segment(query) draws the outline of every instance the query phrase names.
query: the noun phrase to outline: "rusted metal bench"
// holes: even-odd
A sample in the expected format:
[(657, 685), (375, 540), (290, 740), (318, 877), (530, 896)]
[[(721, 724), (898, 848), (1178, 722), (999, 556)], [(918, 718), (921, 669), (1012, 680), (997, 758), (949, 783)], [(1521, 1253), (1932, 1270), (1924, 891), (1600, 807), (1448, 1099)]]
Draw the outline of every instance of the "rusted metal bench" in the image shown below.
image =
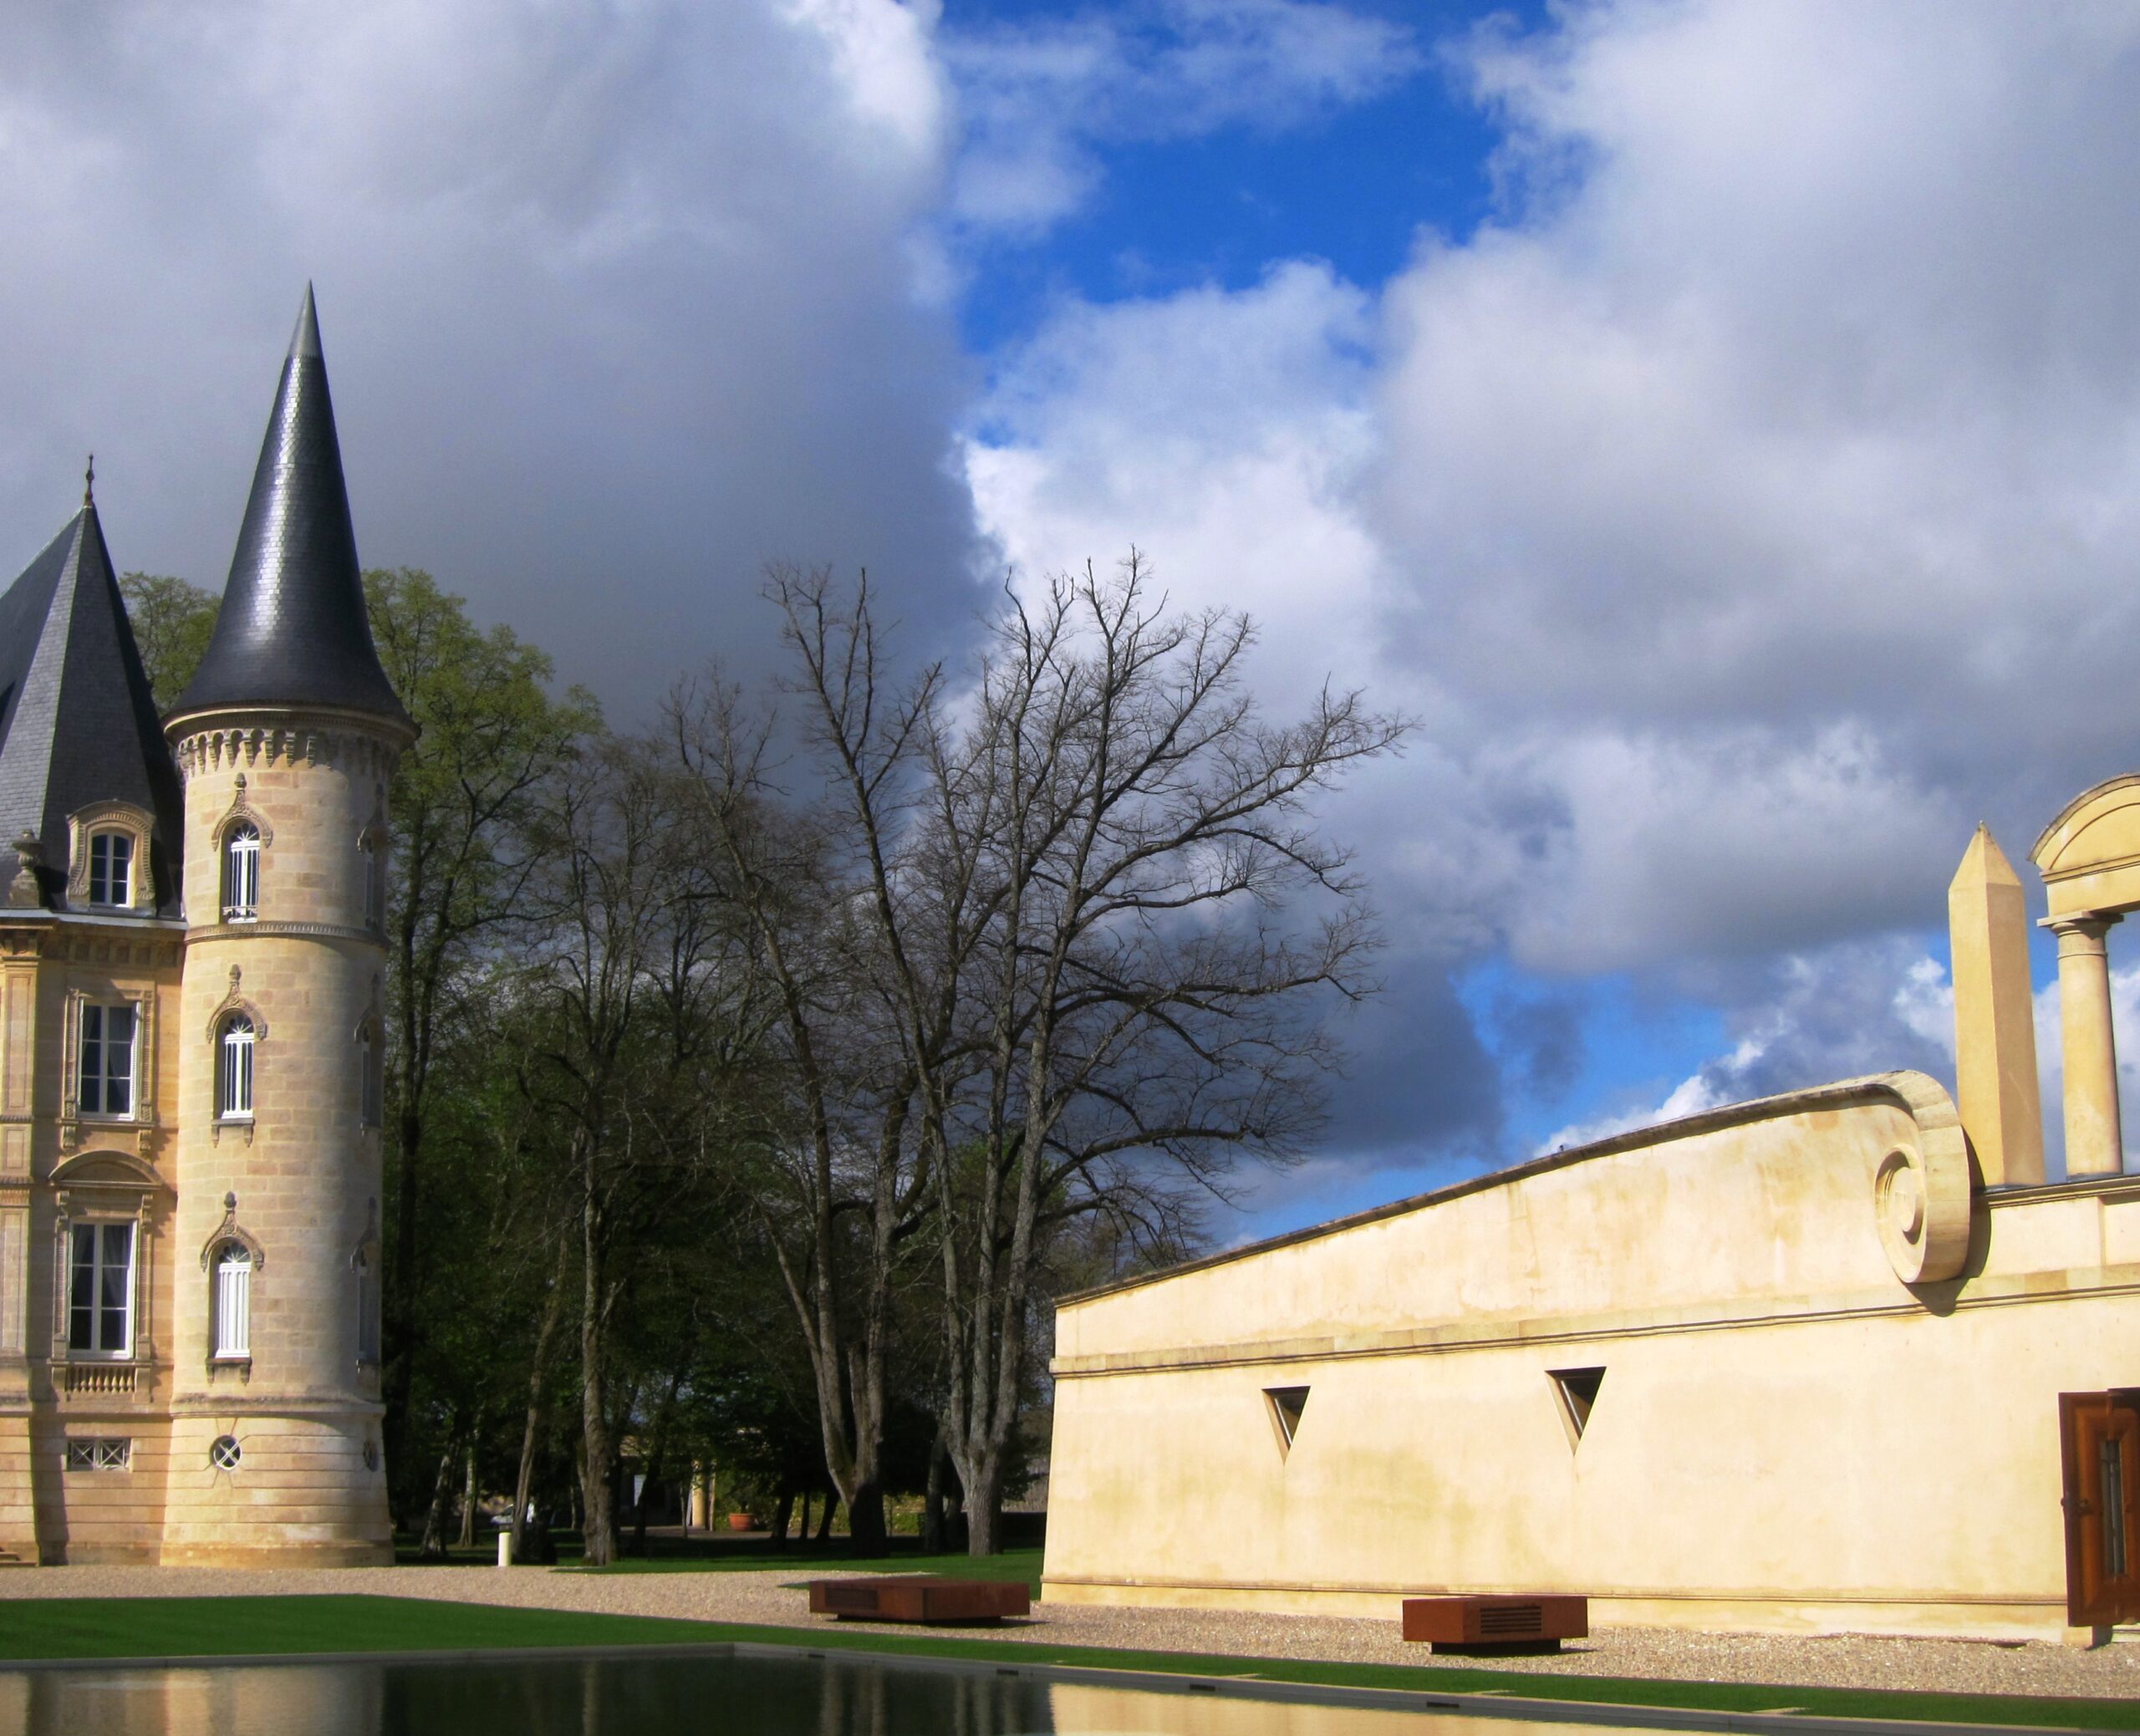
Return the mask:
[(1025, 1583), (933, 1578), (916, 1576), (818, 1580), (808, 1581), (809, 1611), (838, 1618), (936, 1625), (989, 1623), (1031, 1613), (1030, 1593)]
[(1431, 1596), (1404, 1599), (1402, 1606), (1404, 1640), (1430, 1643), (1434, 1652), (1490, 1654), (1557, 1652), (1563, 1640), (1587, 1637), (1587, 1599), (1582, 1596)]

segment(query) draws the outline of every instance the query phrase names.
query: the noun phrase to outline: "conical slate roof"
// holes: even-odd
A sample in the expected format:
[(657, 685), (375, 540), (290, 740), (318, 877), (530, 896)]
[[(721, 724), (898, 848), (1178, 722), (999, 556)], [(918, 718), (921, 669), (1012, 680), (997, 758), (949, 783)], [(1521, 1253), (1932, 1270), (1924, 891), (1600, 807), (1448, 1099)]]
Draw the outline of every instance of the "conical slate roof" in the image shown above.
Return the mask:
[(119, 799), (146, 810), (155, 817), (150, 867), (156, 905), (170, 914), (176, 910), (184, 818), (181, 787), (133, 635), (94, 505), (87, 504), (0, 598), (0, 847), (28, 832), (42, 843), (47, 896), (64, 887), (69, 867), (67, 816), (94, 802)]
[(308, 287), (262, 446), (214, 635), (202, 661), (171, 715), (239, 705), (321, 705), (370, 713), (405, 723), (407, 717), (379, 661), (369, 624), (312, 290)]

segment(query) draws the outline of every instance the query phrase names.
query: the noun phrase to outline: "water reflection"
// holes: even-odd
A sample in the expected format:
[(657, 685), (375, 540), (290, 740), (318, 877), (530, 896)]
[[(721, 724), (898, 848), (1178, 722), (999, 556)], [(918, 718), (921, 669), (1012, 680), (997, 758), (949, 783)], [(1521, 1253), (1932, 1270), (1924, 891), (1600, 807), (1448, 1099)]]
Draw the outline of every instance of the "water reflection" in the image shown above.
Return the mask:
[(752, 1736), (1508, 1736), (1568, 1727), (1419, 1712), (1345, 1708), (1057, 1683), (1015, 1675), (916, 1669), (858, 1660), (794, 1658), (617, 1659), (572, 1662), (394, 1663), (0, 1673), (0, 1730), (37, 1736), (683, 1736), (711, 1731), (750, 1732)]

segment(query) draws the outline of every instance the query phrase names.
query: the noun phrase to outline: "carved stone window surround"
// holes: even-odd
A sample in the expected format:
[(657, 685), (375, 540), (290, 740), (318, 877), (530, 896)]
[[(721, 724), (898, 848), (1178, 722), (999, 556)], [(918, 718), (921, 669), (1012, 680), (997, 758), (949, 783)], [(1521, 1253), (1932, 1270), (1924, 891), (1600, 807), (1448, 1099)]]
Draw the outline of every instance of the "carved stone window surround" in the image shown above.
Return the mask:
[[(63, 1012), (59, 1144), (63, 1153), (79, 1149), (84, 1129), (140, 1129), (155, 1126), (155, 1010), (158, 996), (155, 986), (100, 985), (97, 990), (70, 985), (66, 993)], [(79, 1108), (81, 1049), (84, 1008), (92, 1003), (103, 1005), (131, 1005), (135, 1011), (135, 1032), (131, 1111), (122, 1115), (100, 1112), (84, 1115)]]
[[(108, 1396), (121, 1389), (108, 1382), (72, 1375), (70, 1369), (125, 1369), (135, 1372), (123, 1390), (137, 1391), (141, 1371), (152, 1371), (157, 1363), (152, 1316), (154, 1240), (151, 1235), (161, 1182), (145, 1163), (128, 1154), (98, 1149), (67, 1158), (54, 1168), (54, 1308), (50, 1357), (54, 1388), (64, 1395)], [(77, 1223), (133, 1223), (135, 1233), (130, 1295), (130, 1344), (124, 1353), (75, 1351), (69, 1344), (69, 1296), (72, 1267), (71, 1230)]]
[[(123, 910), (144, 916), (155, 911), (154, 876), (151, 851), (155, 817), (146, 810), (120, 800), (90, 803), (69, 815), (69, 874), (65, 896), (69, 905), (79, 909), (93, 909), (110, 914)], [(132, 842), (130, 897), (125, 905), (89, 904), (90, 838), (99, 832), (126, 835)]]

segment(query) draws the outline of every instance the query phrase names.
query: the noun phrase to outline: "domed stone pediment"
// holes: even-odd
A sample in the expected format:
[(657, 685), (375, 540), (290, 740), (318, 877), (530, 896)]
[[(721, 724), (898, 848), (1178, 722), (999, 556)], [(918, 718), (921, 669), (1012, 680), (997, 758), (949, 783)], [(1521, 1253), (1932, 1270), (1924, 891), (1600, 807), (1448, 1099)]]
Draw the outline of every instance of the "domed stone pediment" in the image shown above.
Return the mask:
[(151, 1166), (134, 1155), (108, 1150), (93, 1150), (76, 1153), (60, 1163), (52, 1173), (51, 1180), (56, 1185), (70, 1187), (101, 1184), (150, 1189), (161, 1186), (160, 1179)]
[(2077, 796), (2044, 832), (2030, 852), (2030, 858), (2044, 876), (2052, 917), (2087, 911), (2112, 912), (2140, 906), (2140, 775), (2127, 774), (2105, 781)]

